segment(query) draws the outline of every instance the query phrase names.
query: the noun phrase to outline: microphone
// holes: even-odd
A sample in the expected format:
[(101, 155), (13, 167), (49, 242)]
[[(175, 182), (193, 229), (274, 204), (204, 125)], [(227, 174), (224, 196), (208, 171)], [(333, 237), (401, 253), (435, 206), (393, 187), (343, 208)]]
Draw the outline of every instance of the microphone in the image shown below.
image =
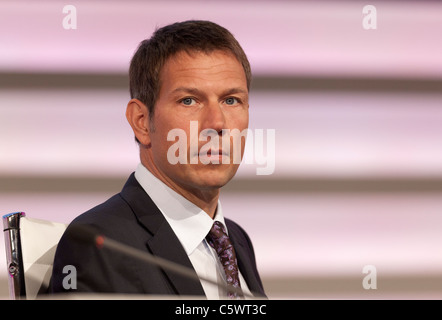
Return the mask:
[(220, 287), (229, 292), (234, 292), (240, 297), (246, 297), (250, 299), (256, 299), (256, 297), (245, 294), (239, 289), (227, 284), (221, 284), (209, 278), (198, 276), (195, 271), (176, 263), (154, 255), (149, 253), (150, 252), (140, 250), (104, 236), (98, 233), (93, 227), (86, 225), (72, 225), (67, 229), (67, 233), (72, 238), (88, 244), (94, 244), (99, 249), (106, 248), (140, 260), (149, 264), (155, 265), (161, 268), (194, 280), (200, 282), (201, 279), (215, 286)]

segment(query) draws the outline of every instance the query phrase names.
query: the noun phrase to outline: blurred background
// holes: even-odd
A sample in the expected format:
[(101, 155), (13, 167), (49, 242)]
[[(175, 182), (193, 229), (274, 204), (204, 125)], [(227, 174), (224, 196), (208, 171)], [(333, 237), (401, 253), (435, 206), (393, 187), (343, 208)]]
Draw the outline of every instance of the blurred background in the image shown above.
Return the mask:
[[(256, 175), (256, 165), (242, 165), (236, 178), (223, 190), (222, 199), (224, 214), (241, 224), (253, 239), (259, 268), (269, 297), (275, 299), (385, 299), (442, 299), (442, 109), (442, 3), (438, 1), (137, 1), (0, 1), (0, 214), (24, 210), (29, 217), (68, 223), (76, 216), (120, 191), (126, 179), (138, 164), (137, 147), (125, 118), (125, 108), (129, 100), (127, 72), (130, 59), (140, 41), (150, 36), (156, 27), (188, 19), (211, 20), (229, 29), (241, 43), (251, 62), (254, 78), (250, 95), (250, 128), (274, 129), (276, 134), (275, 172), (270, 175)], [(0, 295), (7, 298), (7, 270), (3, 241), (0, 247)], [(376, 267), (377, 289), (366, 290), (362, 285), (367, 264)], [(376, 29), (365, 29), (363, 7), (371, 4), (377, 9)], [(76, 8), (76, 29), (64, 29), (63, 20), (70, 14), (62, 10), (67, 4)]]

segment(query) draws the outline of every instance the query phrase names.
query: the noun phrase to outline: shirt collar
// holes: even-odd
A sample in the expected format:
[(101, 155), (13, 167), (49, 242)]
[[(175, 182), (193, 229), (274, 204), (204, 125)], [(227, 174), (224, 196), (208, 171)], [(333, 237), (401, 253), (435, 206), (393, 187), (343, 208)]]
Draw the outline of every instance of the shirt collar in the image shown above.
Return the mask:
[(218, 201), (216, 214), (214, 220), (203, 210), (170, 188), (160, 180), (154, 176), (151, 172), (140, 163), (135, 172), (135, 177), (142, 187), (162, 213), (176, 235), (189, 256), (205, 238), (212, 226), (214, 221), (220, 221), (225, 227), (225, 224), (220, 201)]

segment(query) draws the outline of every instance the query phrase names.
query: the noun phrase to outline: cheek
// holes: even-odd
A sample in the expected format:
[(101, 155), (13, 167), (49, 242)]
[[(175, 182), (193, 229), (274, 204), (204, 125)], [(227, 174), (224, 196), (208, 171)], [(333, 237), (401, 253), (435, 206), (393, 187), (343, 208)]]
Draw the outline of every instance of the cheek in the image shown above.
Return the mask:
[(167, 137), (170, 130), (167, 126), (165, 126), (163, 122), (159, 121), (154, 121), (153, 124), (154, 131), (151, 132), (151, 139), (152, 151), (155, 157), (161, 156), (164, 151), (167, 147), (167, 145), (171, 143), (172, 142), (167, 141)]
[(155, 124), (156, 129), (152, 136), (152, 152), (157, 164), (166, 165), (169, 163), (168, 156), (169, 149), (174, 150), (179, 149), (180, 153), (184, 149), (186, 153), (189, 145), (189, 123), (180, 119), (180, 121), (176, 121), (176, 119), (169, 118), (164, 121), (157, 121)]
[(236, 115), (236, 117), (233, 117), (232, 122), (231, 128), (235, 128), (240, 130), (241, 131), (247, 128), (248, 128), (249, 120), (248, 114), (249, 113), (245, 114)]
[(162, 145), (166, 145), (170, 143), (167, 139), (168, 135), (173, 129), (180, 128), (173, 117), (169, 117), (165, 114), (163, 112), (159, 112), (155, 114), (155, 118), (153, 124), (155, 131), (154, 131), (152, 139), (156, 141), (157, 144)]

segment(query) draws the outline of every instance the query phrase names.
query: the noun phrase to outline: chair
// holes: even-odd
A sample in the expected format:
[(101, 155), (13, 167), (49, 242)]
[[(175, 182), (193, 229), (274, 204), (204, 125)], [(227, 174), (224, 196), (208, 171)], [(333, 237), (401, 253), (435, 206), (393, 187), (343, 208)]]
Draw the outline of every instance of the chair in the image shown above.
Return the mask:
[(22, 299), (36, 299), (38, 294), (46, 293), (48, 288), (51, 277), (53, 260), (58, 243), (67, 226), (66, 224), (52, 222), (50, 221), (26, 217), (25, 212), (14, 212), (3, 216), (3, 221), (6, 251), (6, 258), (9, 276), (9, 286), (10, 298), (15, 300)]

